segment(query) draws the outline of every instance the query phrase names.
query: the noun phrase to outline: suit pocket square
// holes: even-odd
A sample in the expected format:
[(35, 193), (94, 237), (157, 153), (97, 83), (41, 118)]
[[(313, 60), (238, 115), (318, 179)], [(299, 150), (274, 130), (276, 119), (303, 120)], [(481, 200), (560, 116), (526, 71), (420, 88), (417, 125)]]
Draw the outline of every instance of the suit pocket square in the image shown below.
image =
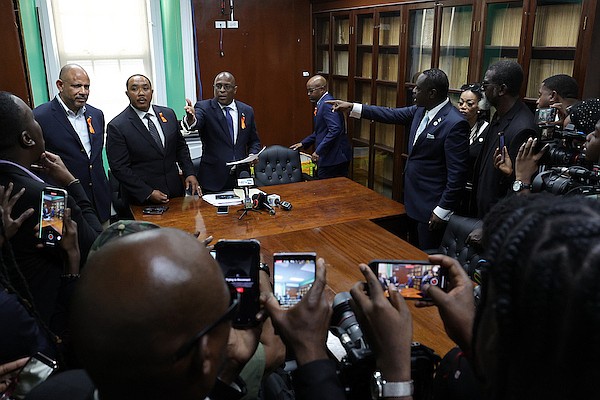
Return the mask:
[(429, 132), (426, 136), (426, 139), (435, 139), (435, 136), (433, 134), (429, 134)]

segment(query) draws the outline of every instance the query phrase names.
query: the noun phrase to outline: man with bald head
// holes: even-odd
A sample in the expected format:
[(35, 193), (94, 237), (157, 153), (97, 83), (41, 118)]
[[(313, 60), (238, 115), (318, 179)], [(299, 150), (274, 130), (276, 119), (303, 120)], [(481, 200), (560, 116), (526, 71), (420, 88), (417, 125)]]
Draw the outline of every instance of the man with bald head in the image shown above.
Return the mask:
[(107, 244), (91, 255), (74, 296), (72, 315), (73, 340), (76, 352), (96, 388), (98, 397), (103, 400), (130, 399), (202, 399), (208, 394), (216, 400), (242, 397), (244, 385), (237, 377), (241, 369), (256, 349), (260, 328), (242, 331), (231, 328), (231, 318), (236, 309), (237, 297), (232, 297), (219, 267), (206, 248), (192, 236), (182, 231), (164, 228), (130, 234)]
[(236, 177), (242, 169), (248, 170), (248, 166), (238, 166), (234, 169), (226, 165), (227, 162), (243, 159), (250, 154), (257, 154), (261, 148), (252, 107), (244, 103), (234, 99), (237, 90), (237, 86), (234, 76), (228, 72), (220, 72), (214, 79), (214, 99), (198, 101), (193, 108), (191, 101), (187, 100), (186, 110), (187, 114), (185, 121), (190, 129), (197, 129), (201, 137), (203, 153), (197, 175), (202, 189), (209, 192), (217, 192), (231, 189), (237, 185)]
[(290, 146), (293, 150), (306, 149), (314, 145), (314, 151), (311, 159), (318, 165), (317, 174), (319, 179), (339, 177), (346, 177), (348, 173), (348, 168), (351, 158), (351, 147), (346, 133), (344, 117), (341, 113), (331, 113), (332, 105), (325, 102), (334, 99), (327, 90), (327, 81), (322, 75), (315, 75), (308, 80), (306, 86), (309, 99), (314, 105), (314, 132), (300, 142)]
[(61, 70), (56, 85), (59, 92), (54, 99), (37, 107), (33, 110), (35, 118), (41, 126), (47, 149), (61, 157), (67, 167), (76, 178), (80, 180), (101, 222), (109, 221), (111, 212), (111, 193), (103, 163), (102, 154), (104, 143), (104, 129), (105, 125), (103, 112), (87, 103), (90, 87), (90, 79), (86, 71), (80, 66), (76, 64), (67, 64)]

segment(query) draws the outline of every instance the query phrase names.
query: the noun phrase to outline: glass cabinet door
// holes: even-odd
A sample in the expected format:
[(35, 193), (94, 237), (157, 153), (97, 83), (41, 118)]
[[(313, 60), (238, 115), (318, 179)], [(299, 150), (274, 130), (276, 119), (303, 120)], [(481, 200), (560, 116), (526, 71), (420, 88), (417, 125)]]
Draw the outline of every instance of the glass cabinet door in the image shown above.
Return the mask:
[(398, 52), (400, 41), (400, 26), (401, 28), (400, 11), (392, 12), (381, 13), (379, 18), (379, 30), (377, 72), (377, 81), (397, 82), (398, 76)]
[(407, 73), (406, 80), (414, 84), (420, 73), (425, 70), (431, 68), (432, 62), (432, 51), (434, 32), (434, 18), (435, 12), (434, 8), (411, 10), (409, 13), (409, 43)]
[(329, 54), (330, 20), (328, 15), (315, 18), (315, 69), (318, 74), (329, 74), (330, 71)]
[(349, 54), (350, 32), (350, 22), (349, 15), (345, 15), (341, 16), (334, 16), (334, 37), (333, 60), (333, 75), (348, 77), (349, 65)]
[(529, 76), (526, 97), (537, 98), (540, 83), (546, 78), (558, 74), (566, 74), (572, 76), (576, 49), (580, 27), (580, 19), (582, 11), (582, 0), (538, 0), (536, 9), (532, 45), (532, 52), (529, 70)]
[(498, 3), (488, 4), (487, 8), (486, 27), (484, 43), (484, 50), (481, 76), (483, 77), (489, 65), (501, 59), (509, 59), (517, 61), (521, 35), (521, 30), (523, 14), (523, 1), (516, 1), (514, 2)]
[(373, 55), (373, 44), (374, 22), (373, 14), (361, 14), (357, 16), (356, 25), (356, 56), (355, 73), (356, 77), (371, 79), (372, 77)]
[(471, 39), (471, 29), (473, 17), (473, 8), (470, 4), (465, 6), (447, 7), (441, 8), (442, 18), (440, 44), (440, 53), (439, 68), (445, 72), (448, 76), (451, 89), (459, 89), (463, 84), (467, 83), (469, 66), (469, 62)]

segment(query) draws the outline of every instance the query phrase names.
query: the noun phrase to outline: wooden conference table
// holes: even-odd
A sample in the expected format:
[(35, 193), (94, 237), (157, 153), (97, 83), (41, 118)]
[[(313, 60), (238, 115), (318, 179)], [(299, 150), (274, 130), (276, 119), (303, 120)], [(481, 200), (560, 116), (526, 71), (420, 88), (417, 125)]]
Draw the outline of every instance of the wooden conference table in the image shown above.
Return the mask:
[[(314, 251), (328, 263), (327, 278), (331, 299), (336, 292), (349, 291), (356, 281), (364, 280), (357, 266), (360, 262), (367, 263), (373, 259), (402, 259), (421, 260), (426, 259), (427, 255), (375, 223), (403, 218), (404, 206), (346, 178), (336, 178), (322, 181), (313, 181), (260, 188), (269, 194), (276, 193), (284, 200), (290, 201), (293, 206), (291, 211), (277, 210), (276, 214), (249, 212), (242, 220), (238, 220), (242, 206), (231, 206), (229, 214), (218, 215), (214, 206), (196, 197), (176, 198), (169, 201), (169, 210), (162, 215), (143, 215), (141, 206), (131, 206), (136, 219), (149, 221), (165, 227), (174, 227), (193, 233), (199, 233), (201, 239), (211, 235), (216, 239), (240, 239), (255, 238), (261, 242), (261, 258), (272, 266), (272, 253), (284, 251), (293, 252)], [(440, 355), (444, 355), (455, 344), (446, 336), (436, 308), (416, 308), (410, 300), (409, 307), (413, 316), (414, 339), (432, 348)]]

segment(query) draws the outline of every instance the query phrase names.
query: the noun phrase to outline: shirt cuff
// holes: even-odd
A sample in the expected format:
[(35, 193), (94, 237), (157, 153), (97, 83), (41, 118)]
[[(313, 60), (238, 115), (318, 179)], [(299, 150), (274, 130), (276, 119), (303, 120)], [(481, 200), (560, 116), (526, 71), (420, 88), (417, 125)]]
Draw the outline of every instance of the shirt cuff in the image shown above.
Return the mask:
[(188, 131), (193, 131), (195, 128), (197, 121), (194, 115), (194, 122), (190, 125), (188, 125), (186, 116), (184, 116), (181, 121), (181, 126), (183, 130)]
[(353, 103), (353, 105), (352, 110), (351, 110), (349, 115), (350, 117), (360, 119), (362, 114), (362, 104), (358, 103)]
[(449, 221), (450, 217), (452, 216), (454, 212), (450, 210), (444, 209), (439, 206), (436, 206), (436, 207), (433, 211), (434, 214), (442, 220), (445, 221)]

